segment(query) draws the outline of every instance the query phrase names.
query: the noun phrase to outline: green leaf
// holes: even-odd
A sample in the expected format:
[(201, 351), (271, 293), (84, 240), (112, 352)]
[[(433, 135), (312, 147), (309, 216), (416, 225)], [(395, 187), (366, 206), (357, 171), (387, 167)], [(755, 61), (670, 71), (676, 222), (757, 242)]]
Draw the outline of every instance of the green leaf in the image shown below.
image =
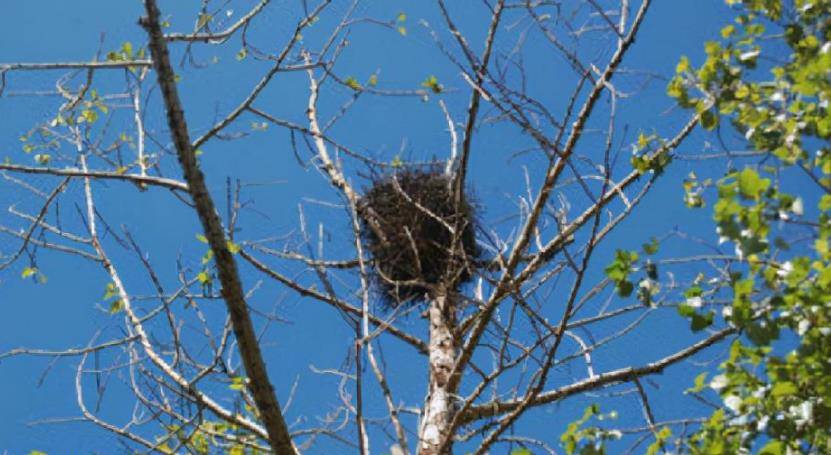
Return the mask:
[(657, 238), (651, 236), (649, 243), (643, 243), (642, 248), (643, 252), (647, 255), (652, 255), (658, 252), (659, 247), (659, 243)]
[(626, 298), (630, 296), (634, 290), (634, 286), (632, 282), (628, 281), (620, 281), (617, 286), (617, 291), (620, 297)]
[(638, 137), (637, 143), (636, 145), (638, 150), (642, 150), (649, 146), (656, 137), (653, 135), (646, 136), (642, 131)]
[(228, 249), (232, 254), (236, 254), (241, 250), (241, 246), (229, 240), (225, 243)]
[(695, 377), (693, 387), (687, 389), (684, 393), (698, 393), (702, 391), (706, 386), (705, 382), (708, 375), (708, 372), (702, 372)]
[(785, 453), (786, 449), (785, 444), (781, 441), (773, 440), (769, 442), (760, 450), (759, 455), (781, 455)]
[(209, 14), (204, 13), (200, 14), (200, 15), (198, 19), (196, 28), (199, 30), (201, 29), (210, 22), (213, 18), (213, 16)]
[(205, 265), (210, 262), (214, 255), (214, 253), (212, 249), (208, 249), (203, 256), (201, 260), (201, 264)]
[(124, 307), (123, 302), (121, 299), (117, 299), (110, 303), (109, 311), (110, 315), (115, 314), (123, 310)]
[(746, 333), (748, 338), (757, 346), (766, 346), (779, 337), (779, 326), (776, 324), (753, 322), (746, 326)]
[(671, 430), (667, 427), (663, 427), (655, 436), (655, 440), (647, 449), (647, 455), (653, 455), (657, 454), (659, 450), (663, 448), (667, 439), (672, 435)]
[(823, 211), (827, 211), (831, 210), (831, 195), (825, 194), (820, 198), (820, 201), (818, 205), (819, 210)]
[(719, 121), (718, 117), (712, 112), (709, 109), (701, 113), (700, 122), (702, 127), (707, 130), (711, 130), (715, 129), (718, 125)]
[(116, 295), (118, 292), (117, 285), (116, 287), (115, 283), (109, 282), (105, 288), (105, 292), (103, 296), (103, 300), (108, 300)]
[(617, 250), (614, 261), (605, 268), (604, 271), (608, 278), (616, 283), (616, 289), (619, 295), (624, 298), (629, 297), (632, 293), (634, 288), (633, 284), (628, 277), (633, 268), (633, 264), (637, 261), (639, 257), (637, 253), (633, 251), (621, 250)]
[(433, 75), (429, 75), (421, 84), (421, 86), (425, 87), (437, 94), (443, 92), (443, 85), (439, 83), (437, 77)]
[(206, 271), (202, 271), (197, 275), (197, 279), (201, 284), (206, 284), (211, 282), (211, 278), (210, 274)]
[(777, 382), (771, 390), (771, 395), (778, 398), (789, 396), (796, 394), (799, 390), (797, 386), (791, 382), (786, 381), (782, 382)]
[(84, 119), (82, 120), (88, 123), (93, 123), (97, 121), (98, 117), (98, 112), (92, 109), (86, 109), (82, 111), (80, 120)]
[(644, 266), (644, 269), (648, 278), (652, 280), (657, 280), (658, 278), (658, 273), (657, 266), (654, 262), (648, 261), (647, 262)]
[(743, 99), (747, 98), (750, 94), (750, 90), (746, 84), (741, 84), (736, 90), (734, 94), (734, 96), (738, 99)]
[(691, 329), (695, 332), (700, 331), (712, 325), (714, 320), (714, 312), (711, 311), (704, 314), (700, 314), (696, 313), (692, 315), (691, 325)]
[(722, 38), (729, 38), (735, 31), (735, 26), (731, 24), (722, 28), (721, 33)]
[(761, 196), (762, 193), (767, 190), (771, 183), (770, 179), (764, 179), (759, 176), (757, 172), (749, 167), (747, 167), (738, 174), (738, 180), (739, 190), (742, 196), (749, 199), (756, 199)]
[(678, 313), (682, 316), (688, 318), (693, 316), (696, 312), (695, 308), (689, 305), (685, 304), (680, 304), (677, 308)]
[(232, 390), (241, 391), (244, 387), (246, 382), (245, 377), (241, 376), (233, 376), (232, 379), (231, 383), (228, 387)]
[(703, 292), (702, 288), (698, 285), (693, 285), (684, 292), (684, 297), (687, 298), (698, 297), (702, 296)]
[(679, 61), (679, 62), (676, 67), (676, 73), (679, 74), (684, 73), (688, 71), (690, 67), (690, 62), (687, 56), (682, 56)]
[(197, 240), (201, 242), (206, 244), (208, 243), (208, 239), (202, 234), (201, 233), (197, 233), (195, 236)]
[(38, 272), (38, 269), (34, 267), (27, 267), (25, 268), (24, 268), (21, 274), (21, 278), (25, 279), (34, 275)]
[(362, 89), (363, 88), (361, 85), (354, 77), (350, 76), (345, 80), (345, 84), (352, 89), (357, 91)]

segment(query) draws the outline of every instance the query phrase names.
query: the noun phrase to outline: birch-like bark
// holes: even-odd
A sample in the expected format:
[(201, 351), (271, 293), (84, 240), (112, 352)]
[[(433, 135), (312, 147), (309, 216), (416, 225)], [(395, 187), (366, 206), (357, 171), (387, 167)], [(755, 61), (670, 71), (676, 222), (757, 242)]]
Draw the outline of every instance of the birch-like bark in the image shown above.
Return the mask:
[[(453, 333), (456, 322), (455, 310), (452, 299), (445, 290), (440, 290), (430, 300), (428, 309), (429, 329), (429, 382), (427, 399), (425, 403), (419, 428), (419, 438), (418, 455), (448, 455), (452, 453), (452, 439), (448, 439), (453, 419), (453, 398), (455, 394), (451, 384), (459, 382), (450, 380), (458, 349), (456, 339)], [(447, 440), (451, 441), (442, 450), (442, 444)]]

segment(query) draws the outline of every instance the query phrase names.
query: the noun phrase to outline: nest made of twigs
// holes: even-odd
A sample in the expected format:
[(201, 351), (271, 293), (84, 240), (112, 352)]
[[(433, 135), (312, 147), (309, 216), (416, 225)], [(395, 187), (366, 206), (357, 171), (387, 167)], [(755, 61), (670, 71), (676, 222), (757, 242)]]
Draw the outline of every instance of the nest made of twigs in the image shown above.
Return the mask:
[(396, 307), (406, 302), (420, 302), (440, 285), (451, 288), (445, 291), (454, 291), (462, 284), (470, 280), (476, 260), (480, 252), (475, 240), (475, 217), (474, 208), (462, 193), (457, 201), (452, 188), (451, 177), (436, 169), (404, 168), (392, 173), (377, 177), (360, 201), (360, 214), (363, 224), (364, 242), (373, 260), (373, 279), (387, 306)]

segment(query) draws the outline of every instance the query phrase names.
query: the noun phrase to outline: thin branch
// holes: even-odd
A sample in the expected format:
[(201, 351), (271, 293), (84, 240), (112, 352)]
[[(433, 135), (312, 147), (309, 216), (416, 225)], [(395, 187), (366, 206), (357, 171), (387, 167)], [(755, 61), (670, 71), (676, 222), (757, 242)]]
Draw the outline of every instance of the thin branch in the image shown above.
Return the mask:
[(123, 69), (137, 67), (153, 67), (153, 61), (144, 59), (146, 60), (117, 61), (91, 62), (60, 62), (38, 63), (0, 63), (0, 73), (11, 71), (55, 70), (64, 69)]
[(171, 33), (164, 36), (167, 41), (174, 42), (178, 41), (193, 42), (198, 41), (207, 42), (213, 44), (219, 44), (223, 43), (240, 28), (248, 24), (271, 0), (262, 0), (254, 8), (229, 27), (223, 31), (215, 33), (202, 33), (196, 32), (188, 34), (178, 33)]
[(10, 265), (22, 255), (30, 241), (33, 234), (36, 229), (45, 216), (51, 204), (54, 200), (66, 187), (70, 179), (66, 178), (50, 193), (39, 212), (36, 218), (31, 224), (23, 236), (23, 241), (17, 252), (4, 262), (0, 264), (0, 270), (4, 269)]
[[(574, 395), (618, 383), (630, 382), (637, 378), (662, 372), (666, 368), (687, 358), (717, 343), (734, 334), (738, 333), (738, 329), (730, 327), (717, 332), (709, 337), (659, 360), (640, 367), (628, 367), (600, 374), (551, 391), (541, 393), (532, 400), (531, 406), (537, 406), (558, 401)], [(495, 416), (514, 410), (521, 404), (523, 400), (511, 400), (509, 401), (495, 401), (473, 406), (462, 418), (462, 423), (468, 423), (481, 419)]]
[(549, 167), (543, 183), (522, 229), (512, 248), (503, 273), (482, 311), (478, 321), (467, 340), (454, 367), (454, 373), (459, 377), (458, 373), (465, 368), (487, 327), (500, 300), (510, 292), (510, 288), (516, 285), (517, 281), (513, 278), (513, 272), (520, 261), (551, 193), (570, 156), (574, 152), (576, 144), (582, 136), (584, 128), (601, 94), (633, 42), (652, 0), (644, 0), (625, 39), (621, 41), (601, 76), (594, 85), (572, 125), (571, 131), (562, 152), (554, 165)]
[(245, 99), (232, 111), (224, 118), (218, 122), (208, 131), (198, 138), (192, 143), (191, 147), (194, 151), (230, 124), (252, 105), (259, 95), (281, 68), (284, 61), (293, 47), (301, 38), (301, 31), (315, 20), (327, 5), (331, 4), (331, 0), (324, 0), (317, 8), (299, 22), (290, 40), (278, 57), (275, 58), (275, 63), (269, 70), (260, 80)]
[(45, 174), (59, 176), (82, 177), (89, 177), (95, 179), (121, 180), (143, 185), (159, 186), (173, 190), (188, 191), (188, 187), (186, 183), (173, 179), (167, 178), (133, 174), (126, 174), (110, 171), (86, 171), (76, 168), (60, 168), (36, 167), (12, 164), (4, 164), (0, 163), (0, 170), (32, 174)]
[[(109, 276), (116, 289), (124, 311), (130, 324), (130, 334), (138, 336), (139, 342), (148, 358), (158, 368), (199, 404), (205, 407), (222, 419), (230, 423), (236, 424), (261, 437), (267, 437), (266, 431), (257, 424), (251, 421), (240, 414), (227, 410), (195, 387), (161, 357), (154, 348), (140, 318), (136, 315), (132, 305), (132, 300), (124, 285), (116, 268), (107, 255), (99, 239), (97, 231), (96, 212), (93, 199), (91, 185), (91, 180), (88, 176), (84, 182), (84, 190), (86, 202), (87, 224), (93, 246), (100, 257), (102, 265)], [(86, 167), (86, 157), (83, 153), (80, 157), (82, 168)]]
[(62, 350), (52, 350), (25, 348), (16, 348), (4, 353), (0, 353), (0, 360), (11, 357), (24, 355), (29, 356), (65, 357), (67, 357), (83, 355), (132, 342), (139, 339), (138, 335), (134, 335), (123, 338), (81, 348), (74, 348)]

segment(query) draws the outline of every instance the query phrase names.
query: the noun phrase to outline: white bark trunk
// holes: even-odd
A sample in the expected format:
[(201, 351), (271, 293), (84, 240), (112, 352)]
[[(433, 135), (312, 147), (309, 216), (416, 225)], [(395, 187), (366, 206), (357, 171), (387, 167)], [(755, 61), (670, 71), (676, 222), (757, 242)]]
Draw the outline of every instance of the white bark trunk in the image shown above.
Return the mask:
[(454, 391), (448, 389), (450, 377), (457, 351), (453, 330), (455, 323), (455, 310), (449, 298), (445, 295), (439, 295), (430, 300), (428, 312), (429, 322), (429, 386), (427, 399), (423, 410), (419, 431), (419, 438), (418, 455), (448, 455), (452, 453), (452, 447), (450, 443), (444, 451), (440, 451), (442, 442), (447, 438), (450, 423), (453, 417), (453, 402)]

